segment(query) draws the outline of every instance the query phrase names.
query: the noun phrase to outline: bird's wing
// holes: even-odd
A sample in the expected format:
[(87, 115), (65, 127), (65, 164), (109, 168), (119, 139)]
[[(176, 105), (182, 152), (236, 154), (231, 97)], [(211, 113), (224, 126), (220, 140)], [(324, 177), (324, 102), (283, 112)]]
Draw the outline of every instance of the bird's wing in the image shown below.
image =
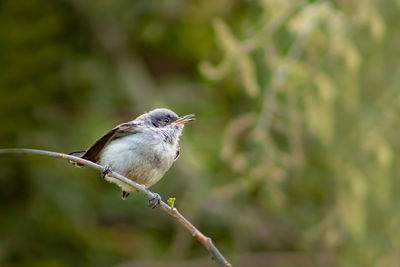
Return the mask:
[(180, 154), (180, 147), (178, 143), (176, 154), (174, 160), (175, 161), (179, 158)]
[(139, 122), (128, 122), (119, 125), (107, 133), (94, 143), (86, 152), (81, 158), (89, 160), (93, 162), (98, 162), (100, 157), (100, 154), (104, 147), (112, 141), (121, 137), (128, 135), (135, 134), (135, 129), (139, 126)]
[(82, 150), (84, 151), (76, 151), (68, 153), (68, 155), (70, 155), (80, 157), (87, 152), (85, 151), (87, 150)]

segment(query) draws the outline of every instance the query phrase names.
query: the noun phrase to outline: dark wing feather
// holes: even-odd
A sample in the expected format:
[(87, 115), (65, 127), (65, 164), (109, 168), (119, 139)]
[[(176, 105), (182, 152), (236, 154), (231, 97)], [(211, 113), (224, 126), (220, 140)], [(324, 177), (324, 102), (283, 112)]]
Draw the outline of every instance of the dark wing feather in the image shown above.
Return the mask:
[(176, 154), (174, 160), (175, 161), (179, 158), (180, 154), (180, 148), (179, 143), (177, 149)]
[(107, 133), (94, 143), (86, 152), (81, 158), (89, 160), (93, 162), (98, 162), (100, 157), (101, 152), (105, 146), (114, 140), (124, 136), (134, 134), (135, 132), (135, 128), (139, 127), (139, 123), (135, 122), (127, 122), (129, 123), (124, 123), (119, 125)]
[(76, 156), (79, 157), (86, 153), (86, 150), (82, 150), (84, 151), (76, 151), (68, 153), (68, 155)]

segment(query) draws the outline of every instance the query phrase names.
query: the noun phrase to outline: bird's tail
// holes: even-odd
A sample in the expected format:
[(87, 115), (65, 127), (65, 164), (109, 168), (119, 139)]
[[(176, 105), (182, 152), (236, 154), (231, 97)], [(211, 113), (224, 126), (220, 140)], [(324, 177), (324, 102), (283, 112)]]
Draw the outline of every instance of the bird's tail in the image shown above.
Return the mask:
[[(77, 151), (73, 152), (67, 154), (70, 155), (79, 157), (83, 156), (86, 152), (87, 151)], [(74, 162), (70, 161), (70, 163), (72, 163), (74, 165), (78, 167), (82, 167), (84, 165)]]

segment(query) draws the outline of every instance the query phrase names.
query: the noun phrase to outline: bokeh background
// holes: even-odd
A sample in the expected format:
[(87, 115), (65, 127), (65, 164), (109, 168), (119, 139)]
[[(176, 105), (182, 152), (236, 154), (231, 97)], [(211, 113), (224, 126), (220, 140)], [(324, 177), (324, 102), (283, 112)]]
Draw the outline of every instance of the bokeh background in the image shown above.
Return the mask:
[[(212, 237), (216, 245), (235, 266), (400, 266), (400, 182), (399, 178), (400, 80), (400, 1), (387, 0), (343, 1), (236, 0), (202, 1), (161, 0), (157, 1), (108, 0), (1, 0), (0, 6), (0, 146), (33, 148), (64, 152), (85, 149), (109, 129), (156, 107), (169, 107), (181, 115), (195, 113), (198, 121), (187, 125), (181, 141), (181, 156), (162, 181), (153, 187), (163, 198), (176, 197), (176, 207), (205, 234)], [(36, 156), (0, 157), (0, 266), (215, 266), (205, 249), (184, 229), (162, 211), (147, 209), (147, 199), (139, 193), (122, 202), (119, 187), (104, 182), (96, 171), (88, 168), (77, 169), (65, 161)]]

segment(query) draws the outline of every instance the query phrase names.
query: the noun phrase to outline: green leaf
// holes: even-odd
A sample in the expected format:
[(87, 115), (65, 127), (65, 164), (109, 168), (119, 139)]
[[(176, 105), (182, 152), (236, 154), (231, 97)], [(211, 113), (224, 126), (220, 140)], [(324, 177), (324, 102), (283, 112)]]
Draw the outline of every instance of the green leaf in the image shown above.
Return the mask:
[(167, 201), (168, 204), (173, 208), (174, 208), (174, 203), (176, 199), (177, 198), (169, 198)]

